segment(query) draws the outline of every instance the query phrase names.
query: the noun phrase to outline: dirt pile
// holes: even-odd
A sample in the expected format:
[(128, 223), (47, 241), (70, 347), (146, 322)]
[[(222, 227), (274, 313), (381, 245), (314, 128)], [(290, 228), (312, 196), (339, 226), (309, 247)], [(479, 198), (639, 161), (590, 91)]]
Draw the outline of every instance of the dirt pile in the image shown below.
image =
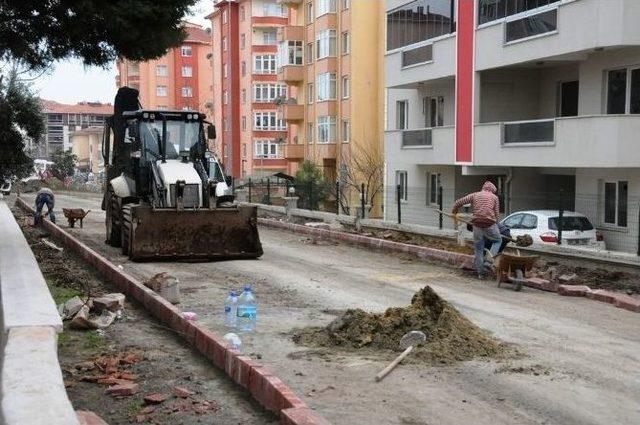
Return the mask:
[[(562, 284), (581, 285), (586, 285), (594, 289), (603, 289), (621, 291), (631, 295), (636, 294), (640, 294), (640, 285), (638, 281), (640, 274), (635, 270), (627, 268), (621, 271), (621, 267), (615, 266), (608, 269), (597, 267), (587, 267), (568, 264), (563, 264), (553, 261), (539, 261), (536, 268), (532, 271), (532, 275), (550, 280), (550, 281)], [(575, 278), (570, 281), (562, 281), (561, 277), (566, 275), (575, 275)]]
[(387, 350), (398, 351), (400, 338), (406, 333), (413, 330), (419, 330), (427, 334), (427, 342), (412, 353), (412, 359), (435, 363), (449, 363), (468, 360), (478, 357), (501, 357), (505, 351), (505, 346), (490, 336), (467, 319), (451, 305), (436, 294), (430, 287), (427, 286), (414, 295), (410, 306), (403, 308), (390, 308), (382, 314), (368, 313), (359, 309), (348, 310), (324, 328), (307, 328), (294, 333), (294, 341), (300, 344), (325, 347), (337, 347), (349, 350)]

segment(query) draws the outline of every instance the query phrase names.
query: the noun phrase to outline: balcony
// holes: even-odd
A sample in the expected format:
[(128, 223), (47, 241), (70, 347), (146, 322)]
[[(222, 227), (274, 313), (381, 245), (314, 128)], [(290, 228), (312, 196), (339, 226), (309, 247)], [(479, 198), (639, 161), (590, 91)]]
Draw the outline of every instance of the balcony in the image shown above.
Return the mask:
[(474, 145), (474, 165), (490, 166), (575, 167), (636, 167), (640, 160), (640, 149), (637, 149), (637, 136), (640, 132), (640, 115), (592, 115), (544, 120), (479, 124), (475, 126)]
[(288, 103), (290, 104), (285, 104), (281, 106), (282, 110), (282, 117), (285, 121), (289, 122), (293, 122), (302, 121), (304, 118), (304, 105), (300, 105), (295, 103)]
[(293, 6), (298, 5), (303, 3), (303, 0), (277, 0), (276, 3), (286, 5)]
[(455, 160), (455, 145), (454, 126), (437, 127), (420, 129), (400, 130), (387, 131), (385, 138), (386, 145), (385, 150), (393, 162), (414, 163), (422, 165), (443, 165), (454, 164)]
[(301, 144), (285, 144), (284, 147), (284, 157), (289, 160), (303, 160), (304, 156), (305, 146)]
[(305, 69), (303, 65), (285, 65), (280, 67), (278, 71), (278, 80), (287, 83), (298, 83), (304, 81), (304, 71)]
[(502, 67), (525, 62), (539, 61), (546, 58), (562, 59), (563, 55), (568, 55), (586, 57), (588, 51), (599, 48), (634, 45), (640, 44), (640, 28), (637, 24), (637, 0), (578, 0), (570, 2), (557, 2), (547, 6), (488, 22), (479, 26), (476, 32), (476, 70), (483, 70)]
[(336, 159), (337, 155), (337, 150), (336, 143), (316, 143), (316, 151), (319, 159)]
[(292, 40), (290, 41), (299, 41), (304, 40), (304, 26), (285, 26), (278, 29), (278, 41), (280, 42)]

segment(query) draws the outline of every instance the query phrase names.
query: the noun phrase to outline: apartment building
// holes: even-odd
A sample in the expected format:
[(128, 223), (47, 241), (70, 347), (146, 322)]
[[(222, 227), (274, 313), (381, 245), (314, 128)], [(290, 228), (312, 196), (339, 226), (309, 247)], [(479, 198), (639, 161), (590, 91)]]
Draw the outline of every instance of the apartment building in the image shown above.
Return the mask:
[(214, 119), (219, 130), (217, 142), (227, 169), (234, 177), (244, 179), (251, 177), (255, 179), (286, 171), (283, 147), (287, 138), (288, 126), (278, 113), (278, 103), (289, 95), (287, 86), (277, 80), (276, 67), (278, 29), (290, 24), (288, 9), (275, 0), (216, 0), (214, 4), (214, 12), (207, 17), (212, 22), (213, 76)]
[(45, 115), (46, 131), (39, 143), (31, 145), (27, 147), (33, 157), (39, 159), (51, 159), (52, 154), (58, 151), (62, 150), (66, 151), (72, 148), (72, 144), (70, 140), (70, 134), (75, 131), (95, 126), (102, 127), (104, 124), (105, 117), (113, 114), (113, 106), (110, 104), (105, 104), (97, 102), (82, 102), (75, 104), (63, 104), (55, 101), (42, 99), (41, 104)]
[(119, 60), (117, 64), (118, 74), (115, 81), (118, 87), (128, 86), (139, 90), (141, 103), (144, 108), (163, 110), (197, 110), (211, 116), (213, 94), (211, 84), (212, 72), (210, 59), (212, 50), (209, 31), (198, 25), (186, 22), (184, 26), (187, 36), (181, 45), (171, 49), (163, 56), (157, 59), (144, 62), (137, 62), (126, 60)]
[[(386, 0), (386, 138), (386, 203), (392, 207), (400, 197), (403, 222), (438, 225), (436, 209), (440, 187), (446, 209), (456, 197), (479, 188), (485, 178), (496, 182), (504, 213), (533, 209), (560, 208), (584, 213), (603, 235), (609, 249), (637, 252), (640, 193), (640, 150), (637, 146), (640, 118), (640, 1), (630, 0)], [(396, 220), (396, 208), (388, 207), (385, 212), (387, 219)]]
[(89, 128), (75, 131), (70, 134), (70, 142), (72, 146), (72, 152), (77, 158), (76, 166), (78, 170), (91, 172), (97, 174), (104, 170), (104, 161), (102, 155), (102, 144), (104, 131), (103, 127), (87, 127)]
[(384, 3), (378, 0), (280, 0), (290, 8), (291, 24), (280, 28), (278, 34), (278, 79), (288, 85), (288, 98), (280, 107), (281, 113), (290, 130), (284, 153), (289, 174), (295, 172), (303, 160), (312, 160), (324, 168), (325, 176), (331, 181), (345, 181), (347, 175), (357, 177), (364, 170), (354, 169), (354, 156), (366, 156), (382, 165), (384, 85), (383, 75)]

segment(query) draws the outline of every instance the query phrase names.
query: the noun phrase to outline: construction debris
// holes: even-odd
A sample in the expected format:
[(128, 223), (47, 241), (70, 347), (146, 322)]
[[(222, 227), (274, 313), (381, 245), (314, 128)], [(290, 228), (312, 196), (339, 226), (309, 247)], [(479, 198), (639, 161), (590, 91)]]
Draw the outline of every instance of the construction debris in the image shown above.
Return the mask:
[(111, 293), (99, 297), (93, 298), (93, 306), (96, 311), (100, 312), (106, 309), (114, 313), (124, 308), (125, 295), (121, 293)]
[(115, 385), (110, 387), (105, 390), (105, 394), (109, 395), (118, 396), (130, 396), (135, 394), (139, 392), (139, 385), (135, 383), (130, 382), (125, 384), (119, 385)]
[(173, 393), (176, 397), (181, 398), (187, 398), (195, 394), (195, 392), (189, 390), (183, 387), (174, 387), (173, 389)]
[(447, 363), (468, 360), (478, 357), (497, 357), (505, 354), (505, 347), (467, 319), (451, 305), (436, 294), (428, 285), (427, 286), (413, 296), (410, 306), (403, 308), (390, 308), (383, 314), (368, 313), (359, 309), (348, 310), (324, 328), (315, 327), (298, 330), (294, 335), (294, 341), (300, 344), (327, 347), (339, 347), (346, 350), (361, 349), (386, 350), (399, 351), (398, 342), (404, 334), (412, 330), (423, 331), (427, 337), (427, 343), (415, 349), (411, 359), (435, 363)]
[(120, 293), (113, 293), (98, 297), (91, 297), (84, 301), (79, 297), (75, 296), (59, 307), (60, 314), (63, 320), (67, 320), (71, 319), (69, 326), (75, 329), (104, 329), (111, 325), (116, 318), (123, 309), (125, 296)]
[(148, 287), (173, 304), (177, 304), (180, 302), (179, 281), (176, 277), (172, 276), (165, 272), (162, 272), (155, 275), (143, 284)]
[(144, 397), (144, 402), (147, 404), (158, 404), (162, 403), (167, 400), (168, 396), (168, 395), (160, 393), (152, 393), (145, 396)]

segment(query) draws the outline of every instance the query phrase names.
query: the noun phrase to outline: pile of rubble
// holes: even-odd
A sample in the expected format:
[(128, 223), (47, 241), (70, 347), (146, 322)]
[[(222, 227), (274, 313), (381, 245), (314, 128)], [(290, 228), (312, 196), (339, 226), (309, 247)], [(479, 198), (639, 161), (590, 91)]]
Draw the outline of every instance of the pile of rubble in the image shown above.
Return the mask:
[(121, 293), (112, 293), (97, 297), (89, 297), (86, 301), (77, 296), (73, 297), (63, 304), (59, 305), (59, 312), (63, 320), (70, 320), (69, 327), (76, 329), (104, 329), (111, 325), (116, 318), (122, 317), (124, 306), (125, 295)]
[(561, 264), (554, 261), (545, 262), (541, 260), (531, 272), (529, 276), (545, 279), (553, 283), (565, 285), (585, 285), (595, 289), (607, 289), (621, 291), (630, 295), (635, 294), (640, 294), (640, 286), (637, 281), (631, 273), (617, 269), (591, 268)]

